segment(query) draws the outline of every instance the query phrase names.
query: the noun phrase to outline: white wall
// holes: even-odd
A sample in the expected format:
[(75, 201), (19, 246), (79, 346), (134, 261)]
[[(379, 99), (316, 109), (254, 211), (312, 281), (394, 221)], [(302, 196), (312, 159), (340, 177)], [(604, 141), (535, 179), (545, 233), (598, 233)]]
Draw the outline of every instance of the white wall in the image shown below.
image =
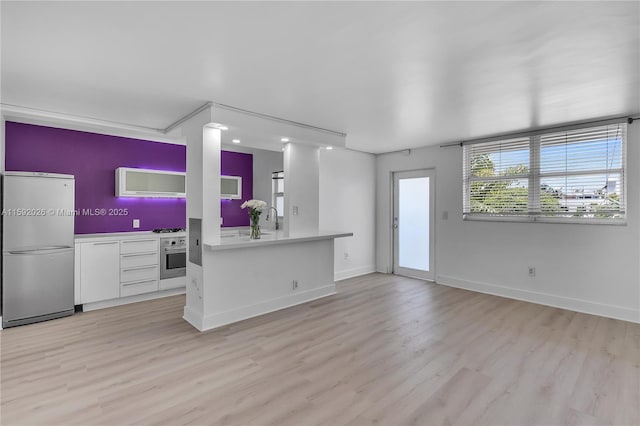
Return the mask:
[(336, 239), (334, 251), (335, 263), (335, 279), (338, 280), (375, 271), (375, 156), (368, 154), (336, 148), (332, 150), (321, 149), (319, 162), (320, 208), (319, 225), (321, 230), (354, 232), (354, 236)]
[[(640, 200), (640, 122), (629, 126), (628, 136), (627, 199), (627, 226), (462, 221), (463, 186), (462, 181), (462, 152), (460, 147), (446, 148), (435, 147), (412, 150), (410, 155), (400, 153), (377, 156), (376, 163), (377, 220), (376, 261), (378, 271), (391, 273), (391, 191), (390, 181), (392, 171), (431, 168), (436, 170), (436, 247), (435, 270), (438, 283), (611, 317), (640, 322), (640, 220), (639, 216)], [(536, 267), (536, 277), (528, 277), (528, 266)], [(442, 220), (443, 211), (449, 212), (448, 220)]]
[[(317, 232), (319, 228), (319, 147), (292, 143), (287, 143), (284, 152), (284, 183), (285, 195), (284, 199), (285, 217), (284, 231), (288, 235), (292, 235)], [(293, 214), (296, 209), (298, 214)]]

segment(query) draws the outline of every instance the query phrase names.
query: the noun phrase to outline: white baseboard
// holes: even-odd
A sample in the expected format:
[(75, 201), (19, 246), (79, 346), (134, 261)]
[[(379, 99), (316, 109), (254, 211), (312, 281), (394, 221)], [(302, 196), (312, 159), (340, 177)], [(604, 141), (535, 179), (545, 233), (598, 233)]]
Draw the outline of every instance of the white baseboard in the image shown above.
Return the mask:
[(203, 315), (189, 307), (185, 305), (183, 313), (183, 319), (186, 321), (199, 331), (203, 331), (204, 325), (202, 321)]
[(0, 316), (0, 330), (4, 329), (2, 327), (2, 316)]
[(228, 311), (206, 316), (199, 315), (195, 311), (185, 308), (184, 315), (184, 319), (200, 331), (206, 331), (236, 322), (269, 313), (297, 305), (335, 294), (336, 290), (335, 282), (322, 287), (257, 303), (257, 304), (246, 306)]
[(470, 281), (448, 276), (438, 275), (436, 283), (444, 285), (498, 296), (530, 302), (600, 316), (632, 322), (640, 323), (640, 311), (619, 306), (599, 303), (573, 298), (545, 293), (513, 288), (492, 284)]
[(185, 288), (183, 287), (154, 292), (135, 295), (121, 298), (83, 304), (83, 311), (85, 312), (117, 306), (144, 301), (177, 295), (185, 293)]
[(341, 271), (336, 271), (334, 274), (334, 281), (338, 281), (359, 276), (364, 275), (371, 273), (376, 272), (375, 265), (367, 265), (367, 266)]

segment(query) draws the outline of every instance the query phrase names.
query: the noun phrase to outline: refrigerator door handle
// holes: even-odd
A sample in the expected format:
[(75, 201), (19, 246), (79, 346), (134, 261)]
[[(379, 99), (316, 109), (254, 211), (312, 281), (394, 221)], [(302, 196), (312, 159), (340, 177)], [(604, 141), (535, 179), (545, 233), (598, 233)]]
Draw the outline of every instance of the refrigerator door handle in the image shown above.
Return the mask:
[(37, 255), (52, 254), (72, 250), (74, 247), (66, 246), (49, 246), (35, 249), (21, 250), (11, 250), (7, 251), (8, 254), (12, 254), (21, 255), (19, 254), (28, 255)]

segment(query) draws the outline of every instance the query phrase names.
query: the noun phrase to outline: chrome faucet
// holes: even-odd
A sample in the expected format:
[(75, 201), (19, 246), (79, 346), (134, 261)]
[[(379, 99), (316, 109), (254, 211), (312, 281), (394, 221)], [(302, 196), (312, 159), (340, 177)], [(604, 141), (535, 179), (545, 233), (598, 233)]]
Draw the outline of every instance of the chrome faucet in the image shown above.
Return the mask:
[(272, 208), (275, 212), (275, 230), (279, 230), (278, 213), (277, 209), (273, 206), (272, 206), (267, 209), (267, 213), (266, 220), (269, 221), (270, 219), (270, 211)]

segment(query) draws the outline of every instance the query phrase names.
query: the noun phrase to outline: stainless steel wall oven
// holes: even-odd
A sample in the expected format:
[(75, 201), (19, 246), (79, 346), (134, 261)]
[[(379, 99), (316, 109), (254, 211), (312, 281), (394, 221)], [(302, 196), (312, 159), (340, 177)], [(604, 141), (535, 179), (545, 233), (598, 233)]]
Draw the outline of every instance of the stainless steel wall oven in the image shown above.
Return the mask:
[(186, 237), (167, 237), (165, 238), (160, 238), (160, 279), (164, 279), (185, 276), (186, 274)]

